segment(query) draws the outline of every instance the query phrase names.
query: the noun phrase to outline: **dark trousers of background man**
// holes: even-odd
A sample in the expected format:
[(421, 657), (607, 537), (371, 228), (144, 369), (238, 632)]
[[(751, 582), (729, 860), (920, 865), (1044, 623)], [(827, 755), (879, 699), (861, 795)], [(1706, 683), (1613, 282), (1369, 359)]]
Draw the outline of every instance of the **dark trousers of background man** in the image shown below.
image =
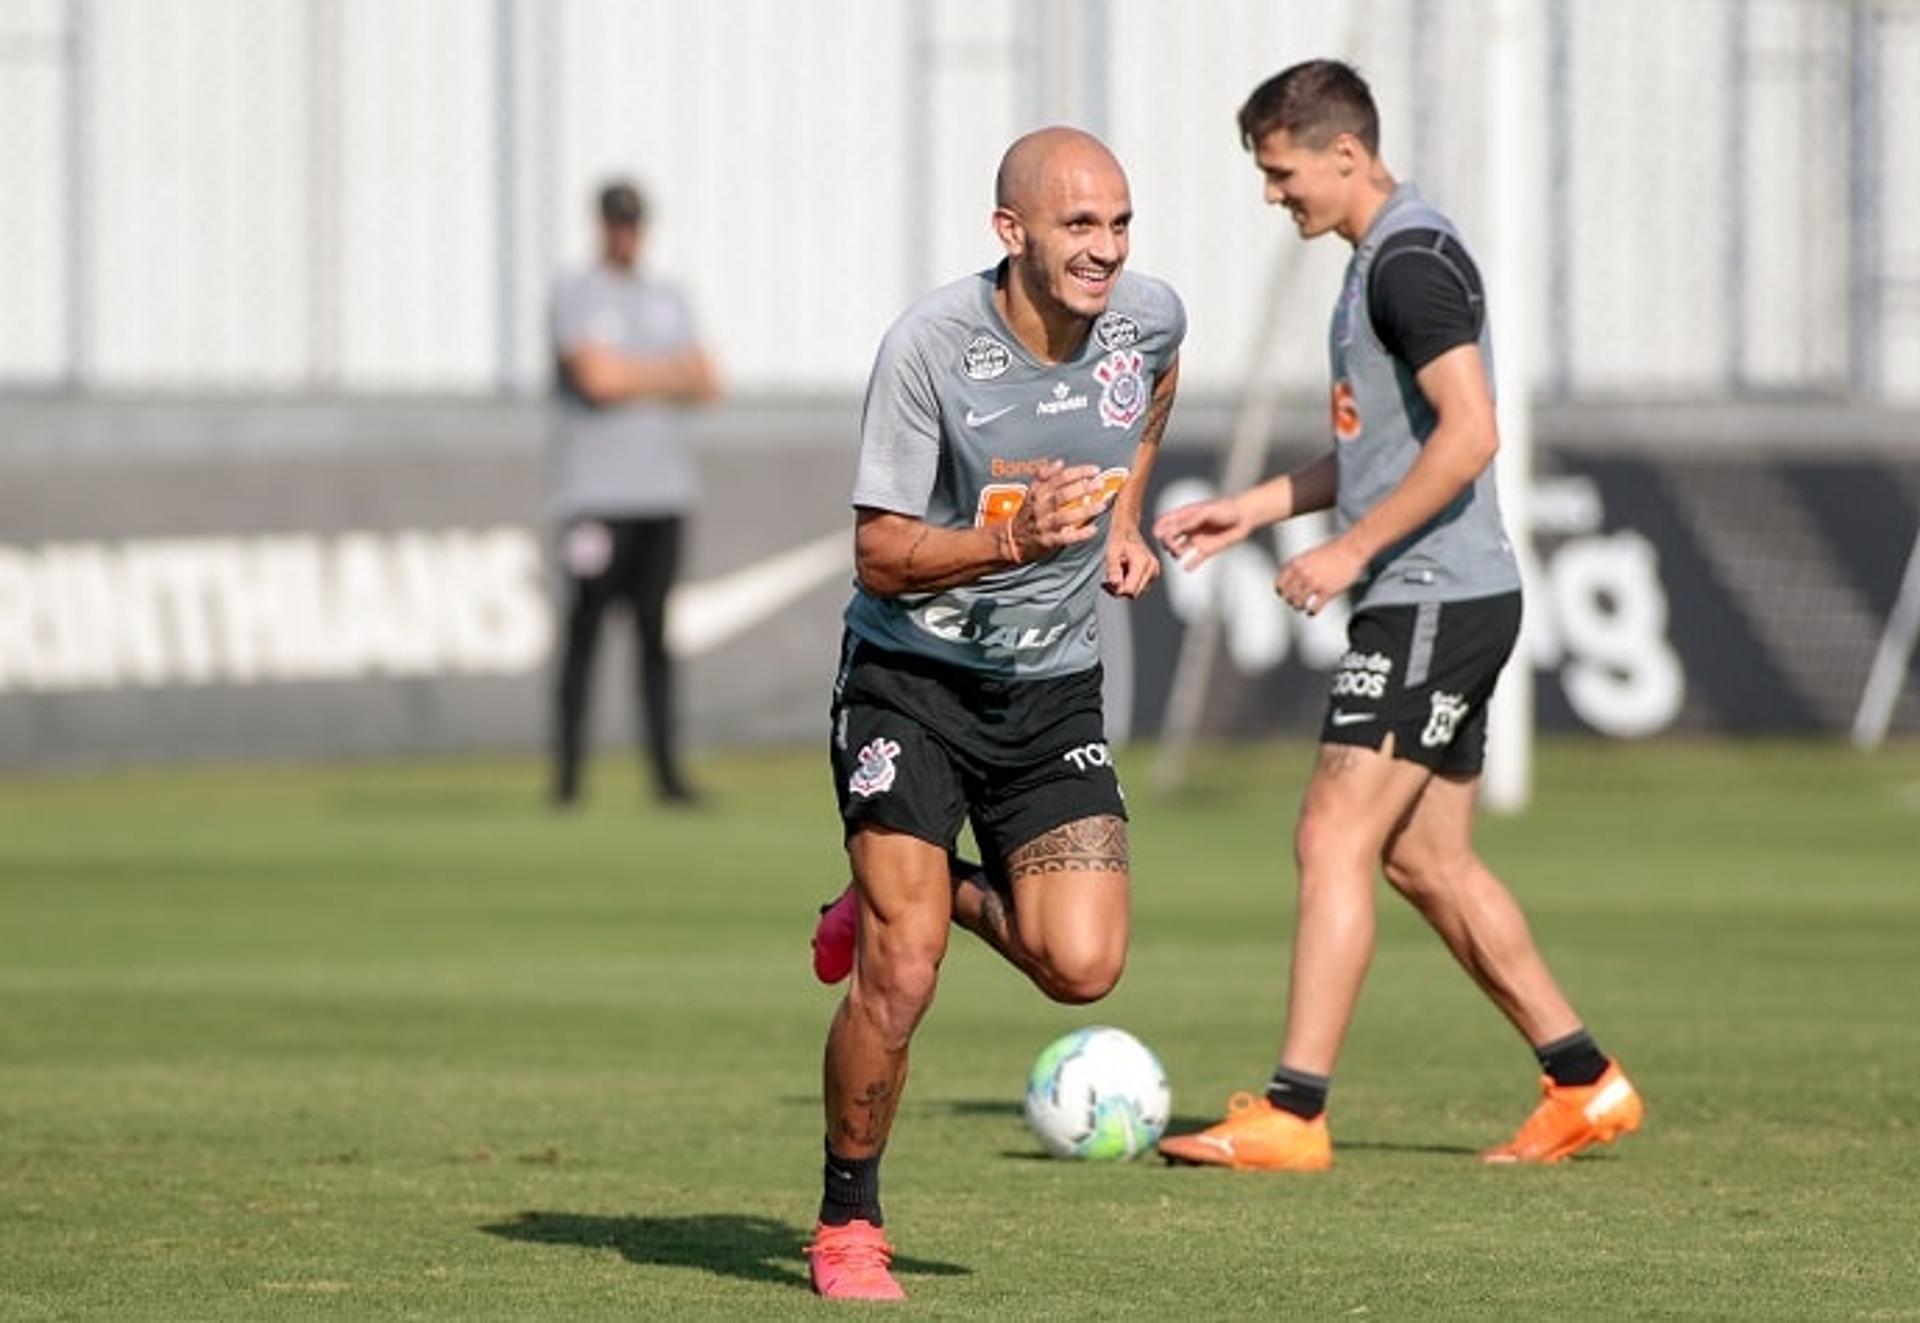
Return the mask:
[[(666, 640), (666, 601), (677, 571), (683, 520), (678, 515), (646, 518), (604, 518), (578, 522), (562, 533), (563, 648), (558, 675), (553, 796), (558, 804), (572, 803), (578, 796), (594, 660), (602, 620), (610, 603), (624, 602), (636, 626), (636, 670), (646, 747), (659, 800), (669, 803), (688, 803), (695, 797), (680, 773), (676, 751), (672, 667)], [(599, 524), (607, 532), (605, 564), (587, 574), (576, 560), (570, 565), (567, 544), (577, 537), (581, 523)]]

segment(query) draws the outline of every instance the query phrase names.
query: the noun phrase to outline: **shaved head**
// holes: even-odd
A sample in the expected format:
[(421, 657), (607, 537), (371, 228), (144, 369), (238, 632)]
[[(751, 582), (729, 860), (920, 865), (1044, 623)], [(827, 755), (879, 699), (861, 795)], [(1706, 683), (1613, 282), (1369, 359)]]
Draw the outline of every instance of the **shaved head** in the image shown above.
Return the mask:
[(1059, 363), (1077, 352), (1093, 320), (1103, 313), (1128, 254), (1132, 207), (1126, 174), (1112, 152), (1100, 140), (1078, 129), (1058, 125), (1031, 132), (1014, 141), (1003, 156), (997, 175), (992, 225), (1006, 252), (1005, 274), (995, 293), (1010, 326), (1039, 357)]
[(1092, 174), (1110, 172), (1124, 183), (1124, 173), (1117, 159), (1099, 139), (1083, 131), (1062, 125), (1038, 129), (1017, 139), (1005, 152), (996, 176), (995, 206), (1018, 212), (1029, 210), (1044, 196), (1050, 183), (1064, 176), (1081, 172)]

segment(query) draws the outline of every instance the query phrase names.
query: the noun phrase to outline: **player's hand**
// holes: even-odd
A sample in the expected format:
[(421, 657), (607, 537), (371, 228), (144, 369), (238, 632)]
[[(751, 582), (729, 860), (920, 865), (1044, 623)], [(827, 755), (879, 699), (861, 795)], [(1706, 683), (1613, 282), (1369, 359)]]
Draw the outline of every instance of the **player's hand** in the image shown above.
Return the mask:
[(1221, 497), (1178, 507), (1161, 515), (1153, 525), (1153, 535), (1184, 570), (1193, 571), (1207, 560), (1246, 538), (1252, 530), (1252, 524), (1236, 498)]
[(1276, 576), (1275, 590), (1292, 606), (1310, 616), (1317, 615), (1331, 600), (1351, 587), (1365, 567), (1367, 558), (1343, 538), (1336, 538), (1293, 558), (1283, 565)]
[(1042, 465), (1029, 484), (1026, 497), (1011, 519), (1010, 533), (1022, 561), (1048, 557), (1063, 548), (1093, 539), (1101, 532), (1096, 520), (1110, 505), (1114, 494), (1103, 491), (1098, 479), (1100, 469), (1091, 465), (1066, 466), (1061, 460), (1051, 460)]
[(1122, 521), (1117, 519), (1110, 529), (1105, 551), (1105, 575), (1102, 587), (1111, 595), (1125, 599), (1137, 599), (1143, 595), (1160, 573), (1159, 560), (1137, 528), (1131, 525), (1121, 527)]

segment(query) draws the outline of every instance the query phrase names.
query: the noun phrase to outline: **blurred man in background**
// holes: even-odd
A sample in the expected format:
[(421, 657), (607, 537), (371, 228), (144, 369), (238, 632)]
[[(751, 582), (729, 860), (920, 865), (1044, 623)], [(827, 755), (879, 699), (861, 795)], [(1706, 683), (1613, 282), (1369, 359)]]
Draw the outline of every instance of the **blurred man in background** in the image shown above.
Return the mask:
[(1351, 67), (1327, 59), (1294, 66), (1258, 87), (1240, 111), (1241, 139), (1262, 172), (1268, 204), (1287, 207), (1303, 239), (1334, 232), (1354, 248), (1331, 326), (1333, 449), (1300, 469), (1242, 492), (1167, 512), (1154, 533), (1189, 570), (1271, 523), (1337, 505), (1340, 533), (1282, 566), (1275, 589), (1309, 616), (1347, 592), (1354, 610), (1294, 838), (1299, 893), (1284, 1044), (1264, 1095), (1236, 1094), (1226, 1119), (1202, 1132), (1163, 1139), (1159, 1150), (1176, 1162), (1274, 1170), (1321, 1170), (1333, 1160), (1325, 1112), (1333, 1069), (1373, 952), (1375, 868), (1422, 913), (1469, 975), (1531, 1045), (1543, 1070), (1543, 1100), (1513, 1138), (1481, 1155), (1491, 1162), (1554, 1162), (1639, 1127), (1643, 1104), (1629, 1079), (1596, 1045), (1544, 962), (1517, 902), (1473, 850), (1472, 827), (1485, 744), (1486, 704), (1519, 636), (1521, 575), (1501, 521), (1492, 465), (1497, 448), (1490, 339), (1480, 274), (1455, 228), (1410, 185), (1399, 185), (1378, 156), (1378, 115), (1368, 86)]
[[(886, 333), (868, 384), (854, 487), (856, 580), (835, 687), (830, 755), (854, 884), (841, 931), (852, 981), (829, 1029), (824, 1066), (826, 1141), (819, 1223), (809, 1251), (813, 1288), (827, 1298), (900, 1299), (880, 1208), (879, 1169), (906, 1078), (909, 1040), (930, 1006), (953, 922), (971, 929), (1056, 1001), (1084, 1004), (1106, 995), (1121, 975), (1130, 929), (1130, 864), (1125, 805), (1105, 738), (1095, 605), (1100, 590), (1128, 599), (1145, 593), (1160, 569), (1139, 528), (1143, 497), (1174, 398), (1186, 312), (1163, 282), (1124, 271), (1132, 209), (1125, 173), (1103, 143), (1080, 131), (1053, 127), (1022, 137), (1000, 164), (992, 221), (1006, 260), (922, 297)], [(955, 878), (951, 855), (962, 823), (970, 823), (987, 869)]]
[(557, 681), (552, 799), (560, 807), (578, 799), (594, 653), (607, 606), (623, 601), (635, 619), (639, 694), (655, 795), (665, 805), (685, 806), (698, 800), (679, 763), (674, 710), (672, 664), (666, 634), (666, 602), (677, 571), (686, 516), (696, 498), (696, 478), (683, 436), (683, 409), (719, 397), (714, 367), (698, 340), (689, 305), (678, 290), (643, 273), (639, 265), (648, 223), (646, 200), (632, 183), (614, 180), (598, 194), (599, 250), (596, 262), (559, 282), (550, 313), (558, 395), (552, 500), (563, 590), (563, 647)]

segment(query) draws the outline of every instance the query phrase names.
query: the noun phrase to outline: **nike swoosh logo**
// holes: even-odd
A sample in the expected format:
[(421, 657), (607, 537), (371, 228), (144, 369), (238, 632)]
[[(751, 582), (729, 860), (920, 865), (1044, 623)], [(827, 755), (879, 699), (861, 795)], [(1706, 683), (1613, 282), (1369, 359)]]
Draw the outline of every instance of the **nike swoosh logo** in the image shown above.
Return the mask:
[(977, 414), (970, 408), (966, 411), (965, 422), (968, 427), (979, 427), (991, 422), (1009, 413), (1019, 405), (1008, 406), (987, 414)]
[(1351, 712), (1335, 710), (1331, 715), (1331, 724), (1337, 727), (1360, 723), (1373, 720), (1377, 714), (1370, 712)]
[(670, 593), (667, 609), (668, 646), (676, 656), (691, 656), (710, 651), (786, 609), (798, 597), (820, 585), (852, 571), (852, 538), (846, 531), (837, 531), (712, 579), (678, 586)]
[(1590, 1123), (1596, 1123), (1612, 1108), (1624, 1102), (1631, 1092), (1631, 1087), (1624, 1078), (1616, 1078), (1587, 1103), (1583, 1110), (1583, 1114)]

